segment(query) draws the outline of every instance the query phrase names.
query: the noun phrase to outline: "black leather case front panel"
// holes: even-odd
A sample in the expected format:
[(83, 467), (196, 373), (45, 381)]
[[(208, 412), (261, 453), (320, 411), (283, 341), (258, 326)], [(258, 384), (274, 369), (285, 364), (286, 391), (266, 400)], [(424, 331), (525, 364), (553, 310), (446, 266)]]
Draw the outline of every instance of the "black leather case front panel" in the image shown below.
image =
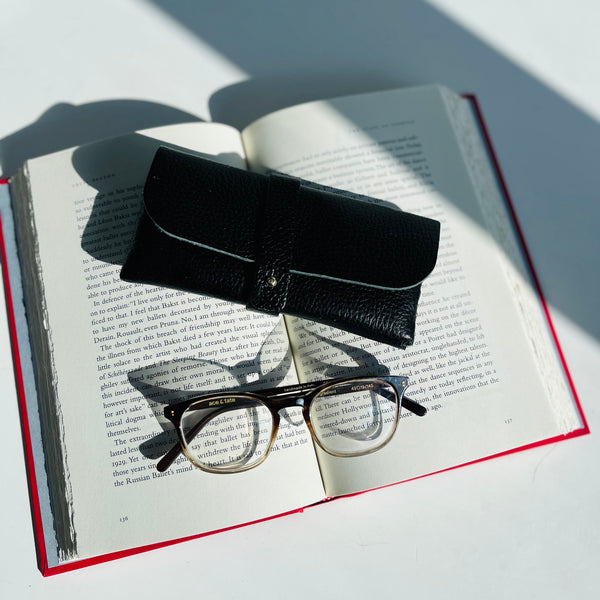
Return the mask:
[(434, 267), (438, 249), (439, 223), (434, 221), (327, 190), (313, 188), (309, 183), (294, 178), (251, 173), (162, 147), (155, 157), (144, 192), (145, 206), (131, 251), (121, 273), (122, 279), (172, 287), (243, 303), (253, 309), (273, 313), (283, 312), (322, 322), (400, 347), (412, 343), (421, 282)]

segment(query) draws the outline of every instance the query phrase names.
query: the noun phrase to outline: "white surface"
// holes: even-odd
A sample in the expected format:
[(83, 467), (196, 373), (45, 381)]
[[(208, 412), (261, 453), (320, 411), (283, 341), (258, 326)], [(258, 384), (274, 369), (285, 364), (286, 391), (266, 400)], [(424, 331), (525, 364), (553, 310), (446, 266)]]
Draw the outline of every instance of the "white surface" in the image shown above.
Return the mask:
[[(117, 132), (196, 117), (241, 125), (268, 110), (306, 99), (435, 81), (478, 95), (541, 280), (552, 306), (563, 347), (592, 431), (591, 435), (312, 508), (306, 512), (44, 580), (37, 570), (5, 318), (0, 314), (0, 399), (4, 424), (0, 447), (4, 462), (0, 512), (0, 598), (142, 597), (273, 598), (339, 597), (484, 598), (595, 598), (600, 588), (600, 534), (596, 510), (600, 503), (597, 370), (600, 365), (599, 269), (600, 175), (600, 79), (598, 71), (600, 8), (595, 0), (467, 0), (339, 2), (183, 2), (116, 0), (97, 2), (3, 1), (0, 29), (0, 163), (6, 176), (28, 157)], [(181, 507), (202, 504), (202, 498), (180, 499)]]

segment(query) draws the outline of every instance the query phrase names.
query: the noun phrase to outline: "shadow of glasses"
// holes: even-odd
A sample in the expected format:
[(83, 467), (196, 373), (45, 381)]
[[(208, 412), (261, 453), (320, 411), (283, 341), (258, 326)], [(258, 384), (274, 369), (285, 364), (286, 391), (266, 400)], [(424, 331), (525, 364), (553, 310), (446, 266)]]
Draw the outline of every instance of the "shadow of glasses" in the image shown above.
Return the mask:
[(149, 365), (128, 372), (129, 382), (143, 395), (163, 431), (140, 444), (140, 451), (146, 458), (155, 459), (163, 455), (166, 449), (177, 443), (177, 435), (163, 413), (164, 407), (179, 402), (213, 391), (233, 389), (247, 391), (267, 386), (276, 386), (284, 381), (290, 370), (292, 363), (291, 349), (284, 341), (283, 320), (281, 319), (264, 340), (259, 351), (255, 357), (229, 365), (213, 360), (198, 358), (188, 358), (174, 359)]

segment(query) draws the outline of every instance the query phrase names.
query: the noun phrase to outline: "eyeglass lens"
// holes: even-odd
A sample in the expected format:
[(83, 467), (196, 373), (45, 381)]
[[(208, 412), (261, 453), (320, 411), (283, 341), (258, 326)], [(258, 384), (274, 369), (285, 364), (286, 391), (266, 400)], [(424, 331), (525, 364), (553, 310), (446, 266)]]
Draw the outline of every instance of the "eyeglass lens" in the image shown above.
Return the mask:
[(396, 427), (399, 403), (394, 387), (390, 384), (381, 380), (344, 383), (330, 386), (315, 397), (310, 407), (310, 418), (314, 434), (320, 445), (331, 454), (342, 456), (355, 456), (371, 452), (385, 444), (392, 436)]
[[(263, 460), (268, 449), (273, 429), (273, 417), (268, 408), (260, 402), (243, 397), (236, 398), (234, 395), (230, 400), (236, 400), (243, 405), (238, 408), (234, 407), (216, 412), (212, 409), (195, 409), (193, 404), (183, 414), (181, 420), (181, 429), (188, 456), (193, 463), (202, 468), (214, 471), (231, 472), (241, 471), (251, 468)], [(207, 420), (207, 412), (216, 413)]]

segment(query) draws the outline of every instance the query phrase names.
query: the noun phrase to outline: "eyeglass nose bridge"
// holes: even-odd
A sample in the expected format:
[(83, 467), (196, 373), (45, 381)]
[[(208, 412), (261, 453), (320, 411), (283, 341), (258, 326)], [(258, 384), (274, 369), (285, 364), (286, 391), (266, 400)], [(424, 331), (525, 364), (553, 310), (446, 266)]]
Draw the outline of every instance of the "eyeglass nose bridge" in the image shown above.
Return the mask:
[(310, 395), (306, 392), (299, 391), (297, 392), (290, 393), (280, 397), (270, 397), (268, 400), (274, 411), (278, 412), (284, 409), (289, 408), (298, 407), (303, 408), (307, 402), (307, 396)]
[(287, 422), (296, 427), (300, 426), (306, 423), (310, 426), (310, 420), (308, 410), (310, 403), (307, 399), (309, 392), (299, 390), (295, 392), (289, 392), (281, 397), (269, 398), (269, 402), (266, 404), (272, 415), (273, 419), (273, 428), (276, 434), (281, 421), (281, 411), (292, 408), (299, 408), (302, 412), (302, 420), (297, 422), (290, 418), (284, 416)]

